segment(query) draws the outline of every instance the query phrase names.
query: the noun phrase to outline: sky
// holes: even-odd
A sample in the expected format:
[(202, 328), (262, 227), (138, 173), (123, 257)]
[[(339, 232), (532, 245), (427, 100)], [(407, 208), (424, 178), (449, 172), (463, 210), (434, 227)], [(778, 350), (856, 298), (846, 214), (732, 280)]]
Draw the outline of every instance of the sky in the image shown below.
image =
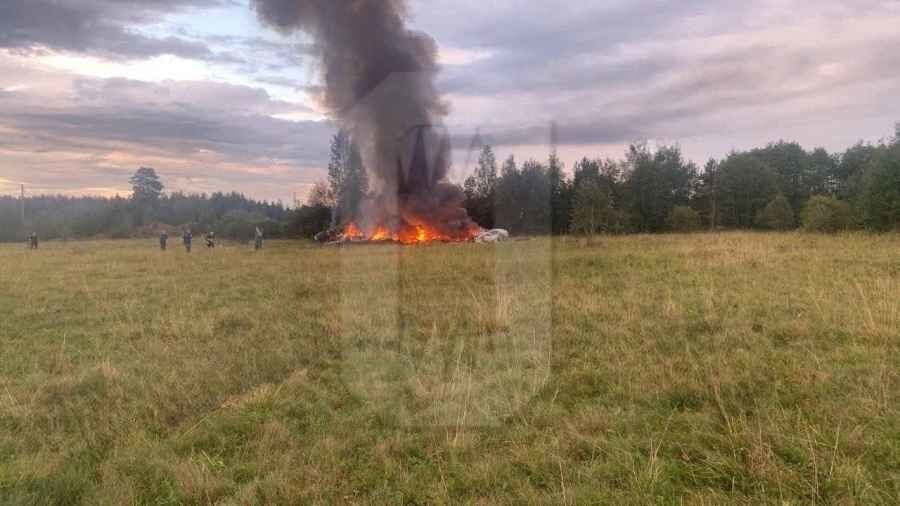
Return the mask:
[[(440, 47), (438, 85), (451, 109), (446, 121), (454, 140), (452, 179), (462, 181), (474, 165), (473, 136), (494, 145), (499, 157), (546, 159), (550, 149), (550, 124), (557, 125), (557, 149), (569, 168), (580, 157), (621, 157), (630, 142), (678, 143), (687, 157), (697, 162), (782, 139), (838, 152), (859, 141), (875, 142), (893, 134), (900, 111), (900, 0), (630, 0), (549, 2), (542, 0), (409, 0), (409, 28), (430, 34)], [(290, 203), (326, 177), (329, 142), (337, 127), (319, 102), (321, 77), (310, 39), (302, 34), (282, 35), (261, 24), (248, 0), (0, 0), (0, 194), (15, 194), (24, 183), (29, 194), (128, 195), (128, 178), (139, 166), (155, 167), (170, 192), (238, 191), (255, 198)]]

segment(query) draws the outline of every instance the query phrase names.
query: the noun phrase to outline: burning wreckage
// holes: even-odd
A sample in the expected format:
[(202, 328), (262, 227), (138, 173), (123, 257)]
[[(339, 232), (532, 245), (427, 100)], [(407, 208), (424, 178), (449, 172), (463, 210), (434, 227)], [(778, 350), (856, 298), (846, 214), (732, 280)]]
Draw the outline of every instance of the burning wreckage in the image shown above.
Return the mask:
[[(394, 185), (382, 189), (372, 198), (363, 202), (356, 218), (344, 226), (335, 227), (316, 236), (317, 240), (328, 245), (337, 245), (359, 243), (396, 243), (406, 245), (424, 244), (438, 242), (498, 242), (509, 238), (509, 233), (504, 229), (485, 230), (471, 220), (463, 204), (464, 196), (458, 187), (443, 180), (434, 180), (433, 173), (435, 168), (442, 170), (446, 163), (444, 158), (449, 152), (447, 145), (447, 133), (440, 127), (420, 126), (414, 128), (400, 143), (400, 148), (395, 151), (401, 155), (396, 163), (396, 173), (391, 180)], [(403, 157), (404, 153), (411, 153), (410, 157)]]
[(473, 242), (482, 244), (502, 242), (509, 239), (509, 232), (504, 229), (496, 229), (488, 230), (480, 229), (475, 233), (466, 237), (453, 237), (434, 232), (425, 227), (420, 227), (400, 233), (393, 233), (384, 228), (380, 227), (371, 235), (367, 235), (358, 229), (353, 223), (342, 229), (334, 229), (317, 234), (315, 239), (326, 246), (339, 246), (351, 244), (370, 244), (393, 243), (407, 245), (426, 244), (436, 242)]
[(426, 229), (422, 228), (407, 233), (393, 234), (384, 229), (378, 229), (371, 237), (364, 234), (351, 224), (343, 231), (336, 229), (322, 232), (316, 235), (315, 239), (326, 246), (338, 246), (358, 244), (383, 244), (392, 243), (406, 245), (416, 245), (440, 242), (446, 243), (457, 242), (473, 242), (483, 244), (501, 242), (509, 239), (509, 232), (504, 229), (480, 230), (477, 234), (466, 238), (456, 238), (435, 234)]
[(418, 244), (434, 242), (495, 242), (509, 237), (505, 230), (485, 231), (470, 218), (463, 204), (464, 196), (461, 189), (447, 181), (450, 164), (450, 142), (442, 121), (449, 111), (434, 82), (438, 68), (436, 43), (429, 35), (406, 28), (407, 1), (363, 0), (346, 1), (324, 0), (252, 0), (258, 15), (265, 22), (284, 32), (302, 31), (312, 38), (312, 51), (319, 58), (324, 85), (321, 102), (337, 125), (346, 130), (359, 148), (363, 163), (372, 177), (373, 193), (360, 207), (355, 220), (345, 226), (321, 234), (316, 238), (325, 243), (391, 242), (403, 244)]

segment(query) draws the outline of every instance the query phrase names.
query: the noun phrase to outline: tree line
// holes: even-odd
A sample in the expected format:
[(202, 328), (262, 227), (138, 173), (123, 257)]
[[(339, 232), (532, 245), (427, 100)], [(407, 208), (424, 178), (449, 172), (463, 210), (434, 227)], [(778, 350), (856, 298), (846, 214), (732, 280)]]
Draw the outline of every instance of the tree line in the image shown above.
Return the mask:
[[(833, 231), (856, 229), (883, 231), (900, 229), (900, 124), (893, 138), (873, 143), (859, 143), (838, 154), (819, 148), (808, 151), (795, 142), (778, 141), (761, 148), (731, 153), (721, 160), (711, 159), (701, 167), (684, 158), (678, 145), (650, 146), (644, 142), (630, 145), (622, 159), (584, 157), (568, 171), (554, 151), (546, 161), (529, 160), (520, 164), (512, 155), (500, 164), (491, 146), (482, 147), (474, 172), (463, 184), (466, 208), (472, 218), (484, 228), (505, 228), (515, 234), (567, 234), (683, 232), (704, 229), (743, 229)], [(315, 185), (305, 205), (290, 210), (281, 204), (253, 200), (237, 193), (189, 194), (179, 192), (165, 193), (163, 182), (152, 168), (140, 168), (131, 179), (133, 194), (127, 198), (43, 196), (21, 199), (0, 196), (0, 241), (21, 241), (34, 231), (44, 239), (105, 237), (121, 238), (155, 234), (160, 226), (212, 231), (225, 238), (247, 239), (258, 226), (270, 237), (309, 237), (354, 219), (369, 193), (369, 181), (359, 151), (348, 134), (339, 131), (333, 138), (327, 181)], [(21, 219), (24, 204), (26, 220)]]
[[(512, 155), (500, 164), (491, 146), (482, 147), (474, 173), (463, 183), (468, 213), (484, 228), (505, 228), (515, 234), (567, 234), (683, 232), (704, 229), (740, 229), (834, 231), (850, 229), (893, 230), (900, 228), (900, 123), (894, 138), (873, 143), (861, 142), (838, 154), (819, 148), (808, 151), (795, 142), (778, 141), (757, 149), (731, 152), (722, 160), (711, 159), (702, 167), (684, 158), (678, 145), (664, 145), (652, 148), (646, 142), (629, 145), (623, 159), (582, 158), (568, 172), (554, 151), (546, 161), (529, 160), (519, 164)], [(337, 226), (355, 213), (367, 192), (365, 173), (348, 137), (340, 133), (333, 141), (329, 185), (318, 185), (309, 206), (333, 209)]]
[(256, 226), (262, 227), (270, 237), (286, 235), (292, 212), (281, 204), (257, 201), (236, 193), (191, 194), (180, 192), (164, 193), (163, 183), (153, 168), (141, 168), (131, 178), (133, 196), (97, 197), (36, 196), (23, 200), (9, 196), (0, 196), (0, 242), (22, 241), (33, 232), (43, 239), (90, 238), (123, 238), (156, 235), (164, 228), (175, 229), (190, 228), (197, 231), (212, 231), (221, 236), (236, 239), (246, 239), (252, 236)]
[[(710, 159), (702, 168), (684, 158), (678, 145), (665, 145), (652, 148), (645, 142), (629, 145), (623, 159), (581, 158), (568, 173), (554, 150), (546, 161), (528, 160), (520, 165), (512, 155), (500, 164), (491, 146), (482, 147), (474, 172), (463, 184), (469, 215), (484, 228), (505, 228), (515, 234), (567, 234), (683, 232), (704, 229), (740, 229), (834, 231), (850, 229), (891, 230), (900, 228), (900, 123), (894, 138), (873, 144), (861, 142), (838, 154), (819, 148), (808, 151), (795, 142), (778, 141), (761, 148), (732, 152), (722, 160)], [(331, 213), (333, 225), (340, 226), (353, 218), (367, 194), (368, 182), (358, 154), (347, 134), (339, 133), (333, 140), (328, 184), (317, 185), (307, 209), (319, 209), (319, 219)], [(310, 229), (323, 225), (320, 219)]]
[(492, 147), (484, 146), (474, 174), (464, 183), (469, 212), (482, 226), (507, 228), (514, 233), (551, 232), (555, 234), (576, 233), (649, 233), (711, 229), (754, 229), (787, 230), (801, 227), (815, 232), (860, 228), (882, 231), (900, 229), (900, 124), (894, 138), (874, 144), (860, 143), (841, 153), (830, 153), (821, 147), (807, 152), (798, 143), (781, 141), (748, 151), (733, 152), (721, 160), (710, 159), (702, 168), (684, 158), (678, 146), (660, 146), (654, 149), (643, 143), (630, 145), (623, 160), (583, 158), (574, 165), (571, 177), (567, 176), (554, 152), (546, 162), (528, 161), (519, 166), (511, 156), (498, 169)]

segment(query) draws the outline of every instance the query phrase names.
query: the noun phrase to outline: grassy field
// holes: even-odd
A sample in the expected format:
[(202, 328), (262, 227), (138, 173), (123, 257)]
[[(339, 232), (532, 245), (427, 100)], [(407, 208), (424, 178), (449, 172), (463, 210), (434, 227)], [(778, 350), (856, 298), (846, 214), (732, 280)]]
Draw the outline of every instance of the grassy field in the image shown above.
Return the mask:
[(34, 253), (19, 245), (0, 245), (0, 504), (506, 504), (899, 504), (900, 493), (900, 236), (725, 233), (604, 238), (588, 245), (572, 240), (533, 239), (492, 246), (470, 244), (399, 248), (384, 245), (325, 250), (303, 242), (270, 243), (260, 254), (238, 244), (210, 251), (157, 251), (153, 241), (49, 243)]

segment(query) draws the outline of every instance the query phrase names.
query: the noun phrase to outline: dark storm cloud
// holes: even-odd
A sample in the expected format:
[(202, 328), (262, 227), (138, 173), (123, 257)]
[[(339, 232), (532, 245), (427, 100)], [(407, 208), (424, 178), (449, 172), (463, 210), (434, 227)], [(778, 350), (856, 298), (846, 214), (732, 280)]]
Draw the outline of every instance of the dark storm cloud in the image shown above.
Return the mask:
[(208, 82), (178, 82), (150, 83), (121, 79), (96, 79), (78, 78), (55, 95), (60, 98), (48, 100), (39, 92), (27, 90), (0, 93), (0, 126), (17, 134), (6, 137), (6, 145), (24, 143), (18, 149), (55, 150), (61, 153), (73, 150), (94, 151), (113, 151), (127, 145), (171, 154), (188, 155), (202, 151), (214, 152), (235, 162), (262, 163), (273, 160), (288, 162), (300, 166), (320, 166), (327, 158), (327, 138), (333, 129), (329, 124), (315, 121), (290, 121), (276, 118), (272, 115), (310, 112), (305, 107), (273, 100), (264, 90), (242, 86)]
[(23, 112), (5, 116), (13, 121), (19, 131), (37, 132), (43, 137), (53, 141), (53, 149), (88, 145), (100, 150), (105, 143), (121, 142), (156, 148), (182, 155), (188, 155), (199, 150), (213, 151), (228, 156), (232, 161), (260, 163), (270, 160), (282, 160), (306, 166), (319, 165), (325, 161), (327, 146), (323, 141), (327, 139), (331, 129), (313, 121), (294, 122), (262, 116), (233, 117), (226, 115), (206, 115), (193, 111), (166, 111), (139, 109), (111, 111), (85, 109), (71, 112)]
[(156, 37), (141, 33), (136, 29), (142, 25), (159, 21), (162, 16), (190, 7), (211, 7), (226, 3), (222, 0), (144, 0), (137, 2), (118, 0), (3, 0), (0, 4), (0, 47), (27, 52), (44, 48), (115, 58), (143, 58), (166, 54), (198, 59), (210, 59), (215, 56), (204, 43), (172, 36)]
[[(680, 63), (667, 54), (642, 55), (616, 62), (608, 62), (601, 59), (630, 44), (664, 39), (669, 31), (682, 20), (707, 14), (714, 9), (722, 13), (721, 18), (738, 16), (741, 8), (737, 2), (704, 0), (678, 1), (648, 1), (644, 0), (611, 7), (596, 5), (577, 6), (573, 9), (559, 9), (549, 4), (512, 6), (501, 9), (489, 18), (473, 15), (470, 21), (459, 26), (459, 31), (443, 33), (442, 42), (457, 47), (487, 51), (489, 56), (470, 64), (446, 66), (440, 83), (448, 92), (466, 95), (495, 97), (508, 93), (566, 93), (625, 83), (643, 83), (670, 70)], [(428, 9), (423, 6), (420, 11), (426, 18)]]
[[(872, 36), (861, 23), (877, 19), (877, 15), (898, 18), (900, 2), (872, 0), (857, 2), (826, 0), (812, 5), (793, 1), (724, 2), (705, 0), (575, 4), (564, 10), (547, 3), (500, 2), (488, 16), (471, 1), (416, 3), (417, 21), (435, 33), (442, 45), (469, 51), (475, 56), (470, 62), (445, 66), (439, 85), (459, 102), (506, 103), (506, 110), (520, 115), (508, 120), (486, 111), (493, 142), (500, 144), (541, 144), (547, 141), (547, 121), (558, 120), (562, 144), (618, 143), (655, 136), (686, 137), (706, 134), (704, 120), (719, 114), (740, 112), (745, 123), (771, 117), (786, 103), (819, 102), (815, 107), (844, 106), (836, 101), (853, 102), (854, 89), (877, 81), (900, 82), (900, 39), (895, 30)], [(478, 107), (454, 111), (461, 122), (474, 117)], [(822, 74), (829, 66), (838, 70), (831, 75)], [(824, 30), (832, 31), (837, 39), (829, 39)]]
[[(194, 34), (182, 29), (181, 34), (189, 38), (202, 40), (212, 48), (216, 48), (217, 52), (213, 58), (216, 62), (227, 63), (235, 63), (239, 65), (238, 69), (245, 75), (261, 76), (267, 73), (277, 73), (286, 70), (294, 71), (310, 66), (310, 57), (313, 52), (311, 44), (305, 42), (293, 40), (270, 40), (259, 36), (207, 35)], [(285, 84), (269, 83), (262, 79), (256, 79), (261, 83), (272, 84), (300, 89), (306, 87), (308, 83), (301, 86), (286, 86)]]
[[(631, 43), (664, 39), (674, 26), (686, 19), (706, 15), (714, 11), (722, 13), (721, 18), (740, 16), (745, 4), (729, 0), (641, 1), (608, 5), (601, 3), (575, 4), (571, 9), (561, 9), (550, 3), (524, 5), (505, 3), (489, 17), (472, 13), (471, 18), (463, 24), (461, 15), (456, 31), (440, 31), (440, 41), (453, 47), (488, 51), (491, 56), (469, 65), (449, 66), (441, 83), (450, 90), (481, 95), (493, 95), (511, 91), (569, 90), (600, 85), (609, 80), (642, 80), (665, 70), (672, 63), (655, 56), (612, 64), (596, 60), (598, 56), (604, 56)], [(418, 11), (428, 23), (430, 9), (423, 4)]]

